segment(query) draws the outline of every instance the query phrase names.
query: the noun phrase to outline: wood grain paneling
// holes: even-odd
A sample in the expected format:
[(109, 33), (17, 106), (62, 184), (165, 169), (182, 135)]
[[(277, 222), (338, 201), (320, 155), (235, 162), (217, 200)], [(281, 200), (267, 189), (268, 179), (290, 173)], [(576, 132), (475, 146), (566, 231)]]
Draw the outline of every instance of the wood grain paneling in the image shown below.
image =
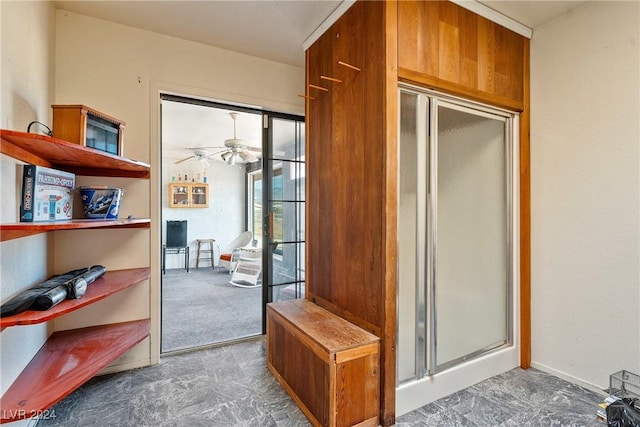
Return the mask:
[(399, 76), (402, 80), (430, 86), (449, 92), (520, 111), (523, 107), (523, 55), (525, 38), (468, 10), (448, 1), (399, 1), (398, 6), (398, 58)]
[[(307, 94), (316, 99), (306, 99), (307, 136), (307, 299), (380, 337), (380, 423), (391, 426), (395, 420), (395, 365), (397, 262), (397, 82), (404, 81), (516, 111), (522, 111), (521, 132), (528, 132), (528, 73), (528, 40), (448, 1), (390, 1), (380, 2), (358, 1), (307, 50), (306, 65)], [(521, 243), (528, 241), (528, 186), (520, 193), (523, 203)], [(522, 181), (528, 185), (528, 138), (525, 152), (521, 151)], [(521, 253), (523, 287), (528, 285), (528, 252), (525, 248)], [(357, 66), (361, 71), (339, 65), (338, 60)], [(523, 319), (529, 314), (523, 301)], [(322, 79), (323, 75), (340, 81)], [(323, 86), (326, 92), (312, 87)]]
[[(314, 96), (316, 100), (307, 100), (307, 233), (307, 299), (381, 337), (381, 422), (385, 425), (393, 424), (395, 409), (395, 359), (396, 239), (395, 235), (396, 163), (395, 142), (397, 130), (391, 114), (395, 117), (397, 82), (396, 2), (370, 2), (358, 1), (307, 51), (307, 94)], [(353, 65), (362, 71), (340, 65), (338, 60)], [(325, 86), (329, 91), (320, 91), (309, 85)], [(323, 75), (340, 81), (322, 79)]]
[[(384, 94), (385, 85), (383, 19), (384, 3), (357, 2), (308, 51), (309, 65), (308, 84), (322, 84), (330, 91), (317, 94), (317, 99), (309, 102), (307, 122), (309, 139), (308, 154), (308, 205), (309, 232), (307, 281), (310, 297), (317, 303), (368, 330), (379, 335), (384, 319), (384, 285), (383, 238), (385, 221), (383, 196), (384, 192), (385, 115), (383, 106), (386, 101)], [(362, 68), (361, 72), (339, 65), (339, 60)], [(321, 80), (322, 75), (337, 78), (340, 82)]]
[[(329, 256), (317, 256), (314, 251), (316, 247), (326, 254), (333, 253), (332, 234), (325, 231), (332, 228), (333, 199), (331, 191), (314, 191), (315, 187), (331, 189), (333, 185), (333, 170), (325, 165), (333, 158), (333, 129), (330, 123), (322, 125), (319, 118), (332, 118), (332, 107), (333, 91), (324, 92), (310, 87), (312, 85), (323, 86), (319, 76), (330, 74), (332, 67), (330, 55), (321, 55), (320, 52), (331, 52), (333, 44), (331, 35), (327, 33), (306, 51), (307, 63), (307, 93), (315, 97), (313, 101), (307, 100), (306, 107), (306, 126), (307, 144), (306, 151), (308, 158), (306, 164), (308, 176), (314, 177), (307, 181), (309, 187), (306, 193), (307, 201), (307, 242), (312, 242), (307, 244), (307, 283), (314, 281), (310, 278), (326, 275), (325, 279), (332, 280), (334, 274), (333, 269), (333, 259)], [(321, 298), (331, 301), (331, 286), (318, 286), (313, 291)]]
[(381, 348), (381, 425), (386, 426), (395, 425), (396, 378), (397, 296), (398, 280), (397, 239), (398, 183), (398, 116), (398, 85), (397, 76), (398, 72), (397, 59), (397, 2), (387, 2), (384, 13), (386, 38), (385, 42), (384, 81), (383, 92), (386, 99), (382, 107), (386, 118), (382, 136), (385, 140), (382, 160), (384, 177), (383, 202), (381, 208), (385, 217), (383, 235), (383, 249), (381, 254), (384, 265), (384, 299), (382, 333), (381, 340), (383, 344)]
[(306, 300), (295, 300), (268, 304), (267, 309), (267, 362), (270, 369), (315, 426), (377, 426), (379, 406), (379, 338), (363, 330), (330, 312)]
[(524, 107), (520, 117), (520, 317), (521, 368), (529, 369), (531, 363), (531, 207), (530, 184), (530, 49), (529, 40), (525, 40), (523, 64), (524, 78)]

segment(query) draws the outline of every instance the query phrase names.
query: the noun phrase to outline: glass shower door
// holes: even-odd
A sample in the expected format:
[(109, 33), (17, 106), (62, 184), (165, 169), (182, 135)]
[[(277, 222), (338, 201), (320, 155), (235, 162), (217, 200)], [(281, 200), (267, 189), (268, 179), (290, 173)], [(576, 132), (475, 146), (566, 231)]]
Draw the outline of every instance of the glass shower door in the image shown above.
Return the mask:
[(406, 384), (446, 371), (451, 367), (495, 349), (507, 347), (512, 342), (512, 266), (513, 262), (511, 238), (512, 217), (511, 176), (512, 114), (434, 94), (404, 88), (399, 91), (398, 246), (397, 384)]
[(506, 118), (439, 101), (432, 106), (432, 120), (436, 121), (437, 141), (432, 147), (432, 155), (437, 161), (434, 167), (431, 191), (435, 202), (435, 244), (433, 294), (434, 298), (433, 329), (435, 346), (431, 369), (435, 372), (502, 345), (508, 341), (510, 251), (509, 247), (508, 176), (507, 122)]

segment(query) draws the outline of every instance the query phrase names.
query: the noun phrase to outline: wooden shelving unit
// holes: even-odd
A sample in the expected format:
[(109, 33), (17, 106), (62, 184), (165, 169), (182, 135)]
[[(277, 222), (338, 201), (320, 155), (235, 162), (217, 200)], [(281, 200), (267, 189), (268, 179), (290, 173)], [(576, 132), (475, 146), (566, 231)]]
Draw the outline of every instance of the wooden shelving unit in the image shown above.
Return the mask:
[[(73, 391), (147, 337), (150, 333), (150, 319), (143, 319), (134, 321), (56, 332), (49, 339), (0, 399), (0, 424), (35, 417), (46, 417), (48, 409)], [(42, 135), (9, 130), (0, 130), (0, 153), (30, 164), (54, 168), (80, 175), (150, 179), (150, 166), (145, 163), (121, 157), (66, 141)], [(90, 285), (84, 297), (74, 300), (66, 300), (48, 311), (27, 311), (17, 315), (0, 319), (0, 332), (8, 327), (43, 323), (87, 306), (149, 279), (150, 267), (110, 271)], [(0, 224), (0, 241), (15, 239), (35, 234), (63, 230), (131, 228), (150, 228), (150, 218), (142, 219), (104, 220), (79, 219), (59, 222), (11, 223)]]
[(21, 419), (46, 417), (48, 409), (87, 381), (150, 334), (150, 321), (146, 319), (136, 321), (57, 332), (52, 335), (0, 400), (0, 423), (12, 422)]
[(50, 231), (63, 230), (95, 229), (98, 228), (150, 228), (150, 219), (101, 220), (81, 219), (77, 220), (52, 222), (45, 222), (27, 223), (29, 222), (0, 224), (0, 241), (10, 240)]
[[(36, 165), (54, 168), (74, 173), (79, 175), (96, 176), (123, 177), (145, 179), (150, 179), (150, 166), (145, 163), (121, 157), (73, 143), (43, 135), (22, 132), (2, 129), (0, 133), (0, 152), (21, 161)], [(57, 222), (28, 222), (0, 224), (0, 241), (15, 239), (49, 231), (63, 230), (103, 228), (150, 228), (150, 219), (102, 220), (96, 220), (76, 219), (76, 220)]]
[(14, 326), (27, 325), (42, 323), (55, 318), (79, 309), (133, 286), (149, 278), (151, 273), (149, 268), (140, 268), (104, 272), (106, 273), (89, 286), (86, 293), (82, 298), (69, 300), (64, 301), (58, 305), (48, 310), (42, 311), (29, 310), (9, 317), (0, 318), (0, 328), (3, 329)]
[(150, 166), (145, 163), (110, 154), (102, 151), (43, 135), (0, 129), (0, 152), (27, 163), (64, 170), (78, 175), (95, 176), (126, 177), (148, 179), (150, 175)]

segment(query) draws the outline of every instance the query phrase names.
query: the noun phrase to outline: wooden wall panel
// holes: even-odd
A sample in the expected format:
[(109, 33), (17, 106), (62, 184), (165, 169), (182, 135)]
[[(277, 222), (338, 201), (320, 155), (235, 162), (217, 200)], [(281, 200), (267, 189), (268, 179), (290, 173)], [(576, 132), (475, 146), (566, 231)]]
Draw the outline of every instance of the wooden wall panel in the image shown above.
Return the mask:
[[(307, 51), (307, 94), (315, 99), (307, 99), (307, 299), (375, 334), (381, 338), (380, 367), (380, 423), (391, 426), (395, 420), (395, 365), (397, 262), (397, 81), (406, 81), (516, 111), (522, 111), (521, 133), (528, 128), (528, 108), (525, 97), (528, 65), (528, 41), (516, 34), (452, 3), (441, 1), (390, 1), (380, 2), (358, 1)], [(521, 240), (528, 240), (526, 212), (522, 214)], [(340, 60), (361, 68), (361, 72), (339, 65)], [(528, 188), (521, 195), (523, 206), (528, 206)], [(528, 261), (521, 261), (525, 267), (521, 278), (524, 287)], [(528, 158), (523, 158), (525, 169), (528, 175)], [(340, 82), (324, 79), (320, 76), (338, 78)], [(522, 258), (529, 254), (522, 248)]]
[(523, 107), (523, 55), (525, 38), (468, 10), (448, 1), (399, 1), (398, 6), (398, 75), (401, 80), (425, 85), (499, 106), (521, 111)]
[[(395, 21), (396, 2), (374, 2), (358, 1), (307, 50), (307, 94), (317, 99), (307, 101), (307, 273), (306, 278), (308, 299), (381, 338), (381, 423), (388, 426), (395, 421), (395, 300), (396, 296), (395, 233), (395, 210), (389, 215), (388, 199), (396, 199), (395, 166), (389, 171), (389, 133), (396, 139), (397, 130), (388, 128), (388, 104), (390, 99), (395, 105), (397, 93)], [(339, 65), (338, 60), (357, 67), (362, 71)], [(322, 86), (329, 91), (318, 90), (312, 86)], [(396, 155), (392, 147), (391, 160)], [(322, 75), (337, 80), (323, 79)], [(392, 22), (390, 31), (385, 27)], [(388, 12), (394, 16), (389, 21)]]
[(397, 212), (398, 208), (398, 116), (398, 54), (397, 2), (387, 2), (384, 12), (385, 28), (384, 33), (386, 37), (385, 43), (384, 82), (383, 90), (385, 101), (382, 106), (385, 118), (383, 135), (385, 139), (383, 157), (383, 167), (384, 183), (382, 208), (385, 216), (382, 256), (384, 264), (384, 297), (382, 336), (381, 359), (381, 422), (384, 427), (395, 423), (396, 379), (397, 294), (398, 260)]
[(521, 359), (521, 368), (528, 369), (531, 365), (531, 219), (530, 170), (530, 42), (526, 39), (524, 47), (523, 71), (524, 75), (524, 107), (520, 117), (520, 208), (520, 331)]
[[(366, 128), (363, 115), (365, 111), (364, 100), (366, 81), (370, 71), (360, 72), (342, 67), (338, 68), (337, 61), (341, 60), (350, 64), (364, 64), (364, 15), (350, 12), (346, 18), (337, 22), (335, 28), (334, 48), (332, 53), (333, 73), (343, 82), (331, 84), (335, 94), (332, 127), (337, 131), (333, 143), (340, 149), (339, 154), (334, 160), (336, 167), (336, 176), (341, 179), (336, 188), (334, 201), (340, 200), (340, 209), (334, 210), (335, 226), (333, 230), (333, 240), (339, 242), (338, 251), (345, 254), (357, 254), (363, 261), (368, 258), (364, 239), (360, 235), (362, 228), (354, 225), (367, 223), (371, 216), (368, 214), (365, 175), (368, 162), (369, 147), (364, 145)], [(334, 279), (333, 303), (372, 325), (379, 325), (379, 313), (377, 312), (379, 292), (366, 287), (366, 277), (363, 277), (363, 263), (346, 260), (338, 263), (337, 275)], [(371, 224), (377, 227), (376, 222), (380, 220), (376, 217)], [(363, 280), (348, 280), (359, 276)], [(375, 310), (367, 310), (367, 306), (373, 307)]]
[[(306, 54), (307, 62), (306, 70), (307, 78), (307, 84), (306, 93), (314, 99), (307, 99), (306, 108), (306, 129), (307, 141), (313, 141), (312, 145), (307, 146), (306, 151), (308, 159), (306, 163), (307, 171), (307, 176), (312, 176), (314, 180), (306, 180), (311, 186), (306, 193), (307, 201), (306, 217), (307, 239), (307, 250), (306, 254), (307, 284), (310, 278), (324, 275), (328, 281), (334, 280), (333, 258), (327, 255), (333, 253), (332, 234), (325, 231), (332, 228), (332, 218), (333, 206), (332, 193), (328, 191), (313, 191), (314, 187), (332, 189), (334, 172), (331, 167), (326, 167), (328, 160), (321, 159), (333, 159), (333, 128), (329, 125), (323, 125), (319, 119), (332, 116), (333, 95), (320, 79), (320, 75), (329, 74), (332, 68), (331, 57), (319, 53), (332, 51), (332, 37), (327, 33), (309, 48)], [(331, 287), (319, 285), (315, 287), (314, 291), (320, 298), (331, 300)], [(326, 256), (312, 256), (314, 248), (319, 248)], [(326, 87), (326, 91), (311, 86)]]
[[(310, 299), (379, 336), (384, 319), (384, 266), (382, 240), (385, 220), (383, 202), (384, 180), (383, 170), (385, 144), (384, 125), (384, 70), (378, 70), (384, 63), (382, 3), (357, 2), (308, 51), (310, 69), (308, 85), (324, 86), (329, 91), (309, 92), (318, 99), (309, 102), (307, 122), (309, 139), (308, 153), (309, 191), (308, 213), (309, 233), (307, 256), (308, 266), (307, 283)], [(363, 69), (359, 71), (339, 65), (339, 60)], [(320, 76), (339, 78), (339, 82), (324, 79)], [(372, 25), (379, 30), (370, 31)], [(320, 240), (312, 240), (316, 235)]]

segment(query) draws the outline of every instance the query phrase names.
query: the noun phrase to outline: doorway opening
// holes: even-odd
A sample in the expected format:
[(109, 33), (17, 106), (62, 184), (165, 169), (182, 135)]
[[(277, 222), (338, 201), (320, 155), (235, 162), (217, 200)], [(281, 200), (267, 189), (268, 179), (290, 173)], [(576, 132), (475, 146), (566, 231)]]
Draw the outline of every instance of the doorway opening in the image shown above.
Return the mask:
[[(263, 172), (263, 165), (272, 164), (272, 132), (268, 126), (274, 113), (251, 107), (166, 94), (161, 94), (160, 102), (162, 185), (161, 227), (162, 257), (161, 292), (161, 354), (247, 339), (263, 334), (265, 305), (272, 300), (267, 290), (272, 282), (265, 248), (272, 247), (265, 225), (272, 216), (268, 188), (272, 188), (271, 175)], [(186, 241), (178, 251), (168, 245), (174, 239), (169, 235), (175, 223), (183, 224)], [(295, 116), (292, 123), (303, 123), (303, 119)], [(299, 177), (295, 174), (292, 179), (295, 183)], [(301, 226), (295, 222), (286, 226)]]

